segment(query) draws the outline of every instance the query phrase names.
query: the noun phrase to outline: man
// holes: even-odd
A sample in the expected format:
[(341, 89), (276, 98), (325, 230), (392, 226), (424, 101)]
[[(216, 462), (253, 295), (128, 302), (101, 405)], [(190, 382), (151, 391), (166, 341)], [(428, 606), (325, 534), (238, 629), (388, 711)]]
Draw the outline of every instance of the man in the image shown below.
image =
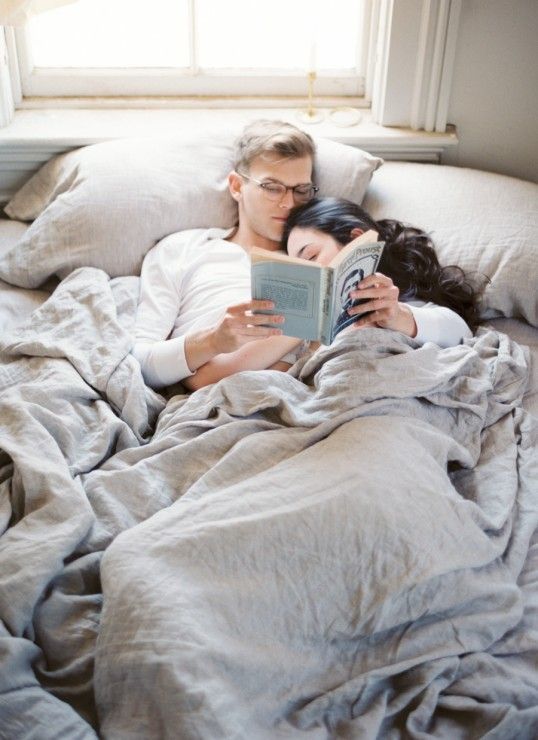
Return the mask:
[[(137, 315), (136, 338), (133, 354), (139, 360), (146, 382), (155, 388), (182, 381), (187, 388), (195, 389), (243, 369), (287, 369), (301, 347), (301, 340), (284, 336), (278, 326), (284, 317), (276, 315), (271, 317), (272, 327), (265, 326), (268, 317), (253, 312), (274, 307), (268, 302), (251, 300), (249, 248), (256, 246), (271, 250), (279, 249), (285, 221), (293, 206), (309, 201), (318, 190), (312, 181), (315, 147), (311, 136), (290, 124), (277, 121), (256, 121), (246, 127), (237, 143), (234, 169), (228, 177), (229, 192), (238, 205), (238, 226), (231, 230), (215, 229), (196, 229), (170, 235), (157, 244), (147, 255), (142, 268), (140, 301)], [(411, 309), (398, 302), (398, 290), (388, 277), (377, 275), (368, 277), (368, 298), (380, 301), (376, 324), (417, 336), (416, 313), (427, 309)], [(363, 317), (358, 324), (367, 326), (369, 317)], [(423, 343), (429, 337), (421, 335), (419, 339)], [(450, 323), (450, 315), (442, 320)]]
[[(298, 339), (281, 336), (281, 329), (262, 326), (268, 318), (252, 312), (273, 307), (271, 303), (250, 300), (250, 262), (247, 249), (253, 245), (276, 251), (279, 247), (284, 223), (292, 207), (310, 199), (316, 192), (312, 177), (315, 148), (311, 137), (290, 124), (271, 121), (259, 121), (247, 126), (237, 144), (235, 170), (229, 174), (230, 195), (238, 202), (238, 226), (230, 231), (215, 229), (186, 231), (166, 237), (147, 254), (143, 265), (134, 354), (140, 362), (146, 382), (155, 387), (182, 381), (189, 387), (196, 387), (201, 379), (189, 381), (196, 371), (210, 361), (214, 361), (210, 367), (221, 377), (246, 366), (258, 370), (271, 366), (300, 343)], [(277, 325), (283, 321), (283, 317), (273, 316), (272, 323)], [(209, 383), (217, 377), (212, 375), (205, 378)]]

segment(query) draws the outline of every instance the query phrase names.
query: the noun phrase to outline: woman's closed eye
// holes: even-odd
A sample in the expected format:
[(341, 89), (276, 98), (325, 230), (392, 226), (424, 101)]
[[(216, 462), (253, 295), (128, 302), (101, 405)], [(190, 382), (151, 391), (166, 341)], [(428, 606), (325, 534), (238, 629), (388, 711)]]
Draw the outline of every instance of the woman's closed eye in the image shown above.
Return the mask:
[(307, 246), (300, 251), (300, 257), (305, 260), (310, 261), (315, 261), (318, 255), (318, 250), (310, 246)]

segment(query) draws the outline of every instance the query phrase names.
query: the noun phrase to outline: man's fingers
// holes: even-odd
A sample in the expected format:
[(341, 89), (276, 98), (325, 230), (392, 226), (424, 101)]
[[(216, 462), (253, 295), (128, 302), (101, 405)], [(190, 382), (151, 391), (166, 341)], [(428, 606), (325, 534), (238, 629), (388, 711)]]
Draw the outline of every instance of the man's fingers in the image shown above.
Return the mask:
[(248, 311), (269, 311), (274, 308), (274, 304), (272, 301), (262, 300), (251, 300), (251, 301), (235, 304), (227, 308), (227, 313), (235, 315), (245, 314)]
[(251, 341), (257, 339), (274, 336), (278, 336), (282, 335), (282, 330), (276, 328), (252, 326), (248, 326), (237, 335), (243, 340)]
[(284, 316), (280, 315), (264, 314), (265, 315), (255, 314), (251, 315), (245, 314), (232, 317), (232, 325), (243, 326), (257, 326), (264, 325), (279, 324), (284, 322)]
[(232, 325), (248, 326), (252, 325), (255, 326), (267, 324), (271, 325), (284, 323), (284, 316), (279, 314), (263, 313), (255, 313), (258, 311), (271, 311), (274, 307), (273, 301), (252, 300), (228, 307), (227, 314)]

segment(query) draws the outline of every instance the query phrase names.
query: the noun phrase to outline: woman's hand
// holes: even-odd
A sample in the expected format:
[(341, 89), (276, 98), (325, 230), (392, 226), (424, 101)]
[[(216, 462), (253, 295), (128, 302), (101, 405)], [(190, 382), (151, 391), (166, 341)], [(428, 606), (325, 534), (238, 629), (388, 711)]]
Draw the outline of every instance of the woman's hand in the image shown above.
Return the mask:
[(354, 300), (362, 300), (366, 299), (364, 303), (350, 308), (347, 313), (351, 316), (368, 311), (372, 311), (368, 315), (358, 319), (350, 328), (357, 329), (369, 326), (375, 326), (399, 331), (411, 337), (417, 336), (417, 328), (412, 311), (409, 306), (398, 301), (399, 295), (399, 289), (393, 283), (392, 279), (380, 273), (375, 273), (361, 280), (356, 290), (350, 291), (350, 298)]

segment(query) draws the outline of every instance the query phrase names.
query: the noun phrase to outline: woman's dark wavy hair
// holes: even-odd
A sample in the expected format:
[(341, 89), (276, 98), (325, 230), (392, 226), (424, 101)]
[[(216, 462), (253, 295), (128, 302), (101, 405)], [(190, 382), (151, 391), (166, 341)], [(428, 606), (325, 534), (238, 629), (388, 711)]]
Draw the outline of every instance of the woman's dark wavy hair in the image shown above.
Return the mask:
[(364, 231), (374, 229), (379, 235), (379, 240), (384, 241), (385, 246), (378, 270), (392, 279), (400, 292), (400, 301), (418, 300), (429, 301), (453, 310), (464, 319), (474, 333), (479, 323), (479, 288), (460, 267), (453, 265), (444, 267), (440, 265), (432, 240), (424, 231), (391, 219), (374, 220), (365, 210), (351, 201), (335, 198), (315, 198), (307, 203), (295, 207), (290, 213), (285, 225), (281, 245), (285, 250), (289, 234), (294, 227), (311, 228), (333, 236), (340, 244), (345, 245), (351, 240), (351, 231), (357, 227)]

